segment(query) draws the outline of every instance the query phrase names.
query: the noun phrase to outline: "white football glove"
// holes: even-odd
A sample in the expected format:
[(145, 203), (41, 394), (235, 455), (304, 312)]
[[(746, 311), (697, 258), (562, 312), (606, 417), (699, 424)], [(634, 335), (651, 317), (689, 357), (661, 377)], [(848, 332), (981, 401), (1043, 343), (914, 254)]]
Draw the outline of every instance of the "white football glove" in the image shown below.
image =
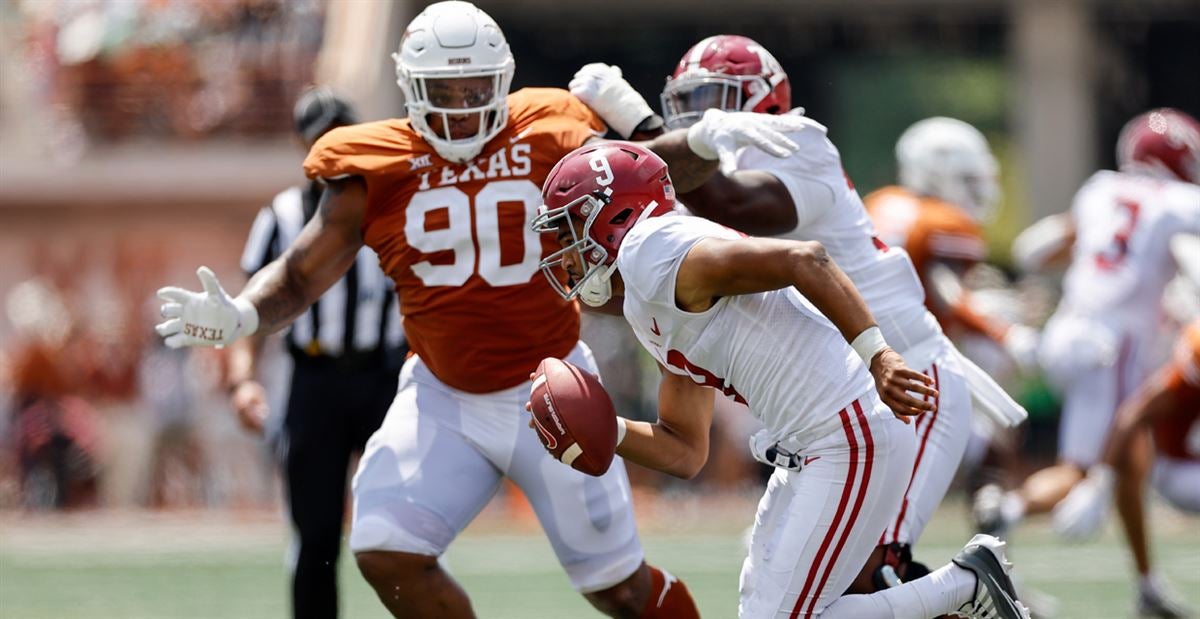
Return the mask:
[(602, 63), (591, 63), (580, 68), (569, 83), (569, 91), (590, 108), (610, 127), (627, 140), (641, 123), (655, 114), (643, 97), (624, 79), (620, 68)]
[(203, 287), (203, 292), (194, 292), (172, 286), (160, 288), (157, 296), (168, 302), (161, 306), (161, 314), (166, 320), (156, 326), (156, 330), (169, 348), (179, 348), (185, 346), (214, 346), (221, 347), (232, 342), (238, 338), (253, 334), (257, 330), (259, 319), (256, 308), (247, 300), (240, 298), (232, 298), (224, 291), (212, 270), (203, 265), (196, 271)]
[(1092, 467), (1087, 474), (1053, 510), (1053, 527), (1057, 533), (1068, 540), (1077, 541), (1085, 541), (1096, 536), (1107, 518), (1111, 506), (1114, 481), (1112, 471), (1108, 466), (1100, 464)]
[(1003, 346), (1006, 352), (1023, 372), (1034, 372), (1038, 367), (1038, 352), (1040, 341), (1040, 334), (1036, 329), (1022, 324), (1012, 324), (1007, 330), (1003, 339)]
[(756, 147), (777, 158), (787, 157), (798, 150), (798, 145), (784, 134), (803, 130), (807, 121), (802, 117), (791, 115), (775, 115), (747, 112), (726, 112), (713, 108), (706, 111), (701, 120), (687, 130), (687, 143), (691, 150), (702, 159), (711, 160), (721, 159), (723, 169), (733, 162), (739, 149), (748, 146)]

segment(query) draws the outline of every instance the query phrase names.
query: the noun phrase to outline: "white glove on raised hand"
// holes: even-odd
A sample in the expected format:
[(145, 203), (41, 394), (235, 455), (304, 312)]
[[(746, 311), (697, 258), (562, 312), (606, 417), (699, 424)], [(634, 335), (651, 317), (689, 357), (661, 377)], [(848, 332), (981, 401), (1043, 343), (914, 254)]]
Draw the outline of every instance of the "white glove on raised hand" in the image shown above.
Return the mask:
[(257, 310), (248, 300), (232, 298), (224, 291), (212, 270), (202, 265), (196, 272), (203, 286), (203, 292), (194, 292), (172, 286), (159, 288), (157, 296), (168, 302), (161, 306), (161, 315), (168, 320), (156, 325), (156, 330), (169, 348), (179, 348), (185, 346), (224, 346), (241, 337), (253, 334), (258, 329), (259, 319)]
[(775, 115), (747, 112), (727, 112), (714, 108), (706, 111), (701, 120), (688, 129), (687, 138), (688, 147), (698, 156), (707, 160), (721, 159), (723, 167), (732, 162), (741, 147), (754, 146), (775, 157), (784, 158), (796, 152), (799, 146), (784, 134), (791, 132), (797, 132), (804, 129), (806, 122), (803, 117), (791, 115)]
[(1022, 372), (1034, 372), (1038, 367), (1038, 349), (1040, 341), (1040, 334), (1036, 329), (1020, 324), (1012, 324), (1004, 334), (1003, 347)]
[(580, 68), (569, 83), (569, 91), (590, 108), (611, 128), (627, 140), (641, 123), (655, 114), (643, 97), (624, 79), (620, 68), (602, 63), (591, 63)]
[(1086, 478), (1079, 482), (1055, 508), (1053, 514), (1053, 527), (1058, 534), (1069, 540), (1076, 541), (1085, 541), (1097, 535), (1107, 518), (1111, 506), (1114, 481), (1112, 469), (1105, 465), (1096, 465), (1089, 470)]

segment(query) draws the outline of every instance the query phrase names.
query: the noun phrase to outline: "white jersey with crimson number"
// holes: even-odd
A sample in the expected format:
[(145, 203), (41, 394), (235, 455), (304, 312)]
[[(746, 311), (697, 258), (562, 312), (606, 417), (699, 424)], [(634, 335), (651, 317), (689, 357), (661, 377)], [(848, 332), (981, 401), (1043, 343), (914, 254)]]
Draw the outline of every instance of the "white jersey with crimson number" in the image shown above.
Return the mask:
[(840, 426), (836, 412), (875, 389), (866, 368), (835, 327), (793, 288), (755, 294), (724, 297), (703, 313), (688, 312), (676, 307), (674, 286), (680, 263), (694, 244), (706, 238), (739, 239), (740, 233), (702, 218), (668, 215), (649, 219), (635, 226), (623, 240), (616, 263), (625, 285), (624, 314), (644, 347), (669, 371), (714, 388), (733, 400), (745, 404), (764, 422), (773, 442), (787, 440), (800, 446)]
[(1072, 264), (1065, 276), (1063, 305), (1073, 311), (1093, 315), (1103, 315), (1129, 321), (1125, 324), (1156, 324), (1163, 291), (1176, 270), (1169, 248), (1170, 238), (1178, 233), (1200, 234), (1200, 185), (1108, 171), (1100, 171), (1091, 177), (1077, 193), (1071, 208), (1076, 235)]
[(1071, 265), (1065, 275), (1063, 300), (1047, 323), (1040, 345), (1039, 359), (1048, 376), (1062, 389), (1064, 402), (1059, 435), (1059, 459), (1087, 468), (1099, 460), (1115, 411), (1148, 376), (1154, 364), (1153, 337), (1161, 315), (1161, 301), (1166, 285), (1177, 269), (1170, 251), (1170, 239), (1178, 233), (1200, 233), (1200, 186), (1127, 173), (1101, 171), (1092, 176), (1077, 193), (1070, 210), (1076, 233)]

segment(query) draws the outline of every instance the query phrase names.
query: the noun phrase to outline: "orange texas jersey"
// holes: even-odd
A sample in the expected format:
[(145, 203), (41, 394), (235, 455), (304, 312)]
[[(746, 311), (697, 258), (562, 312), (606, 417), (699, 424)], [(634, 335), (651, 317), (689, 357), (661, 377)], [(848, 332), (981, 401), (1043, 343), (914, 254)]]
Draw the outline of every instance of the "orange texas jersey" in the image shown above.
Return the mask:
[(986, 256), (986, 247), (979, 224), (961, 208), (935, 198), (918, 196), (901, 187), (889, 186), (870, 193), (864, 201), (880, 239), (890, 246), (903, 247), (910, 255), (917, 270), (923, 277), (931, 261), (939, 259), (963, 261), (970, 263), (981, 262)]
[(1195, 460), (1200, 461), (1200, 319), (1187, 327), (1176, 349), (1174, 359), (1170, 366), (1167, 385), (1175, 393), (1183, 408), (1156, 424), (1154, 431), (1156, 444), (1161, 454), (1170, 458)]
[[(979, 224), (962, 209), (939, 199), (919, 196), (902, 187), (890, 186), (872, 192), (863, 200), (879, 237), (886, 245), (904, 248), (909, 254), (924, 287), (928, 290), (930, 284), (928, 278), (930, 265), (937, 260), (955, 261), (968, 266), (981, 261), (986, 257), (986, 247)], [(928, 294), (925, 302), (945, 327), (962, 322), (968, 329), (988, 332), (990, 328), (968, 311), (953, 311), (948, 315), (934, 306)]]
[(317, 141), (303, 165), (308, 177), (332, 179), (352, 175), (365, 179), (368, 203), (363, 225), (364, 242), (379, 255), (381, 266), (396, 284), (409, 345), (439, 379), (454, 388), (473, 393), (487, 393), (521, 384), (545, 357), (564, 358), (578, 341), (579, 306), (558, 296), (538, 269), (541, 258), (558, 249), (553, 235), (540, 236), (528, 226), (541, 202), (540, 189), (548, 173), (561, 157), (603, 131), (605, 126), (583, 103), (562, 89), (527, 89), (508, 95), (509, 123), (470, 163), (454, 164), (439, 157), (404, 120), (395, 119), (337, 128)]

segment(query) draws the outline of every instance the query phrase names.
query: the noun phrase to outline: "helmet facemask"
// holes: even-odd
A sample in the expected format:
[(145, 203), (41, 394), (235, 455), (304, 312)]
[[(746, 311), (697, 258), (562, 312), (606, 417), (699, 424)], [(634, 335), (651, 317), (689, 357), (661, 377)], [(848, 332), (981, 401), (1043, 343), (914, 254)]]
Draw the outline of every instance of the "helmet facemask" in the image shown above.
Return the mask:
[[(397, 62), (398, 83), (404, 95), (406, 108), (413, 128), (445, 159), (459, 163), (466, 162), (479, 154), (487, 143), (504, 129), (508, 120), (507, 95), (514, 71), (511, 63), (504, 67), (467, 71), (449, 70), (412, 70), (403, 67)], [(473, 135), (455, 137), (451, 129), (459, 118), (475, 116), (478, 124)], [(436, 132), (429, 120), (436, 117), (441, 130)]]
[[(616, 269), (615, 257), (610, 260), (608, 251), (590, 237), (591, 227), (603, 209), (612, 199), (600, 191), (582, 196), (558, 208), (551, 209), (543, 205), (531, 224), (534, 231), (541, 233), (553, 233), (561, 237), (568, 233), (571, 241), (541, 261), (540, 268), (551, 286), (566, 300), (578, 298), (587, 305), (597, 307), (604, 305), (612, 297), (611, 278)], [(565, 285), (559, 278), (564, 258), (572, 252), (578, 252), (578, 263), (584, 267), (584, 272), (578, 281), (570, 281)], [(583, 216), (584, 220), (581, 234), (577, 231), (572, 219), (573, 215)]]
[[(668, 81), (661, 95), (661, 102), (665, 124), (669, 130), (689, 127), (699, 121), (706, 110), (716, 108), (725, 111), (742, 111), (752, 109), (771, 90), (763, 78), (756, 76), (740, 76), (706, 72), (699, 74), (684, 74)], [(758, 93), (747, 97), (743, 96), (749, 92)]]

